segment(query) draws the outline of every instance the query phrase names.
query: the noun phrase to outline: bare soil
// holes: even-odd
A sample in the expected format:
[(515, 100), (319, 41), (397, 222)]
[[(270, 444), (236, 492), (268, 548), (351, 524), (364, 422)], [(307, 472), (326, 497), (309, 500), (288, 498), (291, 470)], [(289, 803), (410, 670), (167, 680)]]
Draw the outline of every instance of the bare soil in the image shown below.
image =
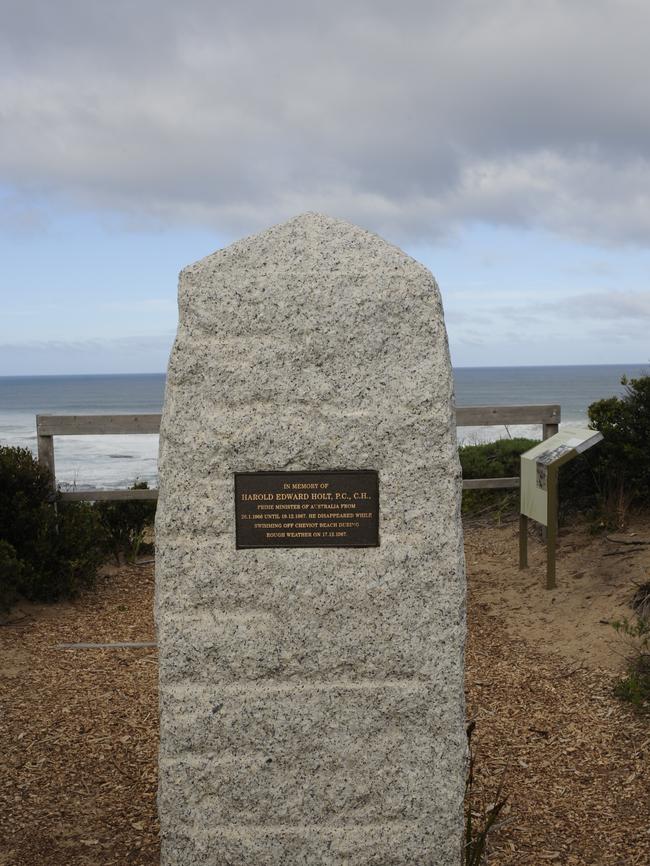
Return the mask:
[[(650, 539), (650, 520), (639, 518), (626, 536), (593, 537), (580, 525), (562, 531), (558, 555), (558, 590), (545, 591), (543, 547), (531, 539), (531, 569), (518, 572), (516, 524), (466, 526), (466, 549), (469, 584), (467, 670), (468, 718), (475, 719), (476, 775), (474, 809), (477, 816), (492, 803), (500, 783), (509, 800), (492, 837), (488, 862), (497, 866), (533, 866), (551, 863), (573, 866), (647, 866), (650, 862), (650, 789), (646, 774), (650, 744), (650, 723), (612, 696), (612, 686), (622, 667), (622, 646), (608, 622), (631, 612), (627, 606), (636, 584), (650, 579), (650, 545), (622, 543)], [(0, 628), (0, 745), (3, 757), (3, 783), (0, 787), (0, 866), (102, 866), (132, 864), (151, 866), (160, 862), (155, 798), (158, 727), (157, 654), (154, 649), (64, 650), (57, 647), (64, 642), (153, 641), (153, 568), (148, 564), (107, 570), (95, 589), (74, 602), (51, 606), (22, 606)]]
[(561, 529), (557, 560), (556, 590), (546, 590), (546, 551), (539, 530), (531, 530), (529, 540), (529, 568), (520, 572), (518, 565), (518, 523), (511, 520), (502, 526), (467, 524), (465, 547), (471, 599), (487, 605), (488, 612), (502, 620), (509, 634), (523, 638), (531, 645), (547, 652), (556, 652), (589, 668), (618, 672), (623, 668), (625, 648), (610, 623), (632, 615), (630, 600), (638, 586), (650, 580), (650, 517), (636, 514), (625, 532), (591, 534), (589, 526), (582, 521)]

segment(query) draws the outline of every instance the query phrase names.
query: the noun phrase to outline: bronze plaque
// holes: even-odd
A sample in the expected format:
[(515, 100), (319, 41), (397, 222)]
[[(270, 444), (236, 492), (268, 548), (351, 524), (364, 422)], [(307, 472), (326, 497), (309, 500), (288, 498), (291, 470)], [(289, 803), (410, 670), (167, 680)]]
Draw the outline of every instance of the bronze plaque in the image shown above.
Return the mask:
[(379, 484), (377, 471), (344, 471), (235, 473), (236, 545), (237, 549), (272, 547), (379, 547)]

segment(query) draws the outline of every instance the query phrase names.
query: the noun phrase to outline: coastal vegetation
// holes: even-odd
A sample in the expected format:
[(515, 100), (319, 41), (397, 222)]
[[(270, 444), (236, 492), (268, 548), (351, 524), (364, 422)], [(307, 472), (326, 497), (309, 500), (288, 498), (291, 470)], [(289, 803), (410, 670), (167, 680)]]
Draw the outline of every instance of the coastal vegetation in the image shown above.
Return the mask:
[[(459, 447), (459, 456), (464, 479), (477, 479), (518, 477), (520, 472), (520, 455), (533, 447), (539, 441), (526, 438), (509, 438), (486, 443), (465, 445)], [(519, 492), (516, 487), (492, 490), (464, 490), (462, 507), (464, 514), (475, 516), (482, 513), (489, 513), (498, 516), (515, 510), (519, 500)]]
[[(98, 502), (96, 506), (108, 548), (119, 565), (125, 558), (134, 561), (139, 553), (152, 552), (154, 546), (145, 540), (148, 529), (153, 525), (156, 509), (156, 501), (140, 500), (128, 500), (123, 502), (109, 501)], [(130, 489), (137, 490), (148, 489), (148, 483), (143, 481), (134, 483)]]
[(96, 511), (87, 503), (71, 503), (63, 507), (53, 507), (51, 480), (48, 472), (39, 465), (28, 449), (4, 447), (0, 449), (0, 607), (7, 609), (19, 596), (32, 601), (54, 601), (74, 595), (81, 589), (92, 585), (98, 568), (105, 556), (105, 540)]
[(102, 503), (98, 505), (83, 502), (60, 503), (53, 491), (49, 472), (38, 463), (27, 448), (0, 447), (0, 610), (8, 610), (19, 598), (40, 602), (50, 602), (72, 597), (94, 584), (99, 567), (111, 552), (119, 560), (120, 556), (135, 556), (142, 545), (145, 528), (153, 519), (156, 504), (147, 502)]
[(594, 493), (601, 509), (608, 528), (623, 528), (628, 509), (635, 506), (646, 507), (650, 501), (650, 376), (628, 379), (624, 376), (621, 381), (625, 389), (625, 395), (605, 398), (590, 405), (588, 411), (590, 428), (601, 431), (604, 438), (593, 454), (584, 455), (592, 476)]

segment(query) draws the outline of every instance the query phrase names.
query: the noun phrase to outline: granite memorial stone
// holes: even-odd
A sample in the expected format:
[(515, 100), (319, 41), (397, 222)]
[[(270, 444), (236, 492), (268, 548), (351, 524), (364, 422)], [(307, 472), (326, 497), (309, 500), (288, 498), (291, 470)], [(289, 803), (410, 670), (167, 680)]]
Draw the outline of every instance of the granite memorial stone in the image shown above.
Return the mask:
[(213, 254), (181, 272), (179, 291), (180, 322), (169, 365), (160, 439), (160, 495), (157, 514), (156, 613), (160, 659), (161, 732), (159, 805), (163, 866), (285, 866), (456, 866), (460, 861), (466, 747), (463, 690), (465, 592), (460, 511), (461, 486), (447, 340), (438, 288), (429, 271), (397, 248), (350, 223), (308, 213)]

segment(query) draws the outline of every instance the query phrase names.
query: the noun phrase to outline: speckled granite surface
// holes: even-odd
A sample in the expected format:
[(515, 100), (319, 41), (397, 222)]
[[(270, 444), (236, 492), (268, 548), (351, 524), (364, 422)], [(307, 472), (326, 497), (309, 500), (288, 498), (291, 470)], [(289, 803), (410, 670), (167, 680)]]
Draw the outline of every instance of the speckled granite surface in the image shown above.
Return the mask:
[[(169, 366), (160, 444), (160, 495), (157, 519), (157, 622), (160, 651), (161, 738), (159, 807), (163, 840), (162, 866), (296, 864), (350, 866), (458, 866), (461, 841), (465, 754), (463, 680), (465, 586), (459, 513), (460, 486), (447, 341), (438, 289), (430, 272), (397, 248), (356, 226), (316, 214), (306, 214), (213, 254), (180, 273), (180, 323)], [(361, 549), (235, 549), (233, 472), (324, 469), (377, 469), (380, 479), (380, 547)]]

